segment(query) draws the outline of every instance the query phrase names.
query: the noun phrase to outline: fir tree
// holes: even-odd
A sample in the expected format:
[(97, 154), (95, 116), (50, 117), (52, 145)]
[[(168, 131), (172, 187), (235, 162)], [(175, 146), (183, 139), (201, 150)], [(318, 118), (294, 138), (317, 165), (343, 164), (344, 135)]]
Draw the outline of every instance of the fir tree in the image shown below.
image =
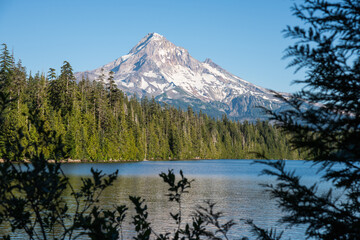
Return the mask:
[[(288, 102), (293, 109), (277, 113), (272, 112), (273, 119), (286, 131), (292, 135), (291, 142), (294, 147), (308, 151), (313, 157), (313, 163), (320, 166), (320, 175), (324, 181), (328, 181), (334, 187), (325, 193), (318, 192), (318, 185), (307, 186), (301, 183), (300, 178), (292, 173), (284, 170), (284, 162), (266, 163), (275, 169), (264, 173), (276, 176), (279, 184), (268, 186), (272, 194), (278, 201), (280, 206), (287, 214), (281, 220), (291, 226), (303, 224), (307, 225), (306, 236), (318, 239), (360, 239), (360, 141), (360, 4), (358, 0), (342, 0), (337, 2), (324, 0), (305, 0), (303, 5), (293, 7), (294, 14), (306, 24), (302, 27), (288, 27), (285, 32), (286, 36), (298, 40), (295, 44), (287, 49), (286, 57), (292, 58), (290, 66), (296, 67), (296, 71), (304, 69), (306, 73), (304, 80), (295, 81), (306, 85), (302, 90), (289, 98), (278, 96)], [(342, 193), (340, 199), (333, 193)]]

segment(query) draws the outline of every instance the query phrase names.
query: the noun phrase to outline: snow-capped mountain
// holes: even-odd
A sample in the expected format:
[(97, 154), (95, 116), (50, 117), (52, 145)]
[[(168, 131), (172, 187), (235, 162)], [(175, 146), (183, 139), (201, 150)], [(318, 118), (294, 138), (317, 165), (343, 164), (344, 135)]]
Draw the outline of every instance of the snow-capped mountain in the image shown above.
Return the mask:
[(159, 101), (185, 108), (190, 105), (195, 110), (200, 110), (212, 116), (220, 116), (225, 113), (234, 118), (252, 120), (255, 118), (263, 118), (262, 113), (256, 106), (263, 106), (274, 109), (280, 108), (282, 104), (279, 100), (273, 97), (270, 91), (250, 83), (228, 72), (207, 58), (203, 63), (193, 58), (186, 49), (176, 46), (161, 35), (156, 33), (150, 33), (141, 40), (136, 46), (132, 48), (128, 54), (94, 70), (76, 73), (75, 76), (79, 80), (84, 76), (92, 80), (96, 80), (104, 73), (106, 80), (110, 71), (114, 72), (114, 79), (118, 88), (129, 94), (135, 94), (139, 97), (148, 96), (153, 96)]

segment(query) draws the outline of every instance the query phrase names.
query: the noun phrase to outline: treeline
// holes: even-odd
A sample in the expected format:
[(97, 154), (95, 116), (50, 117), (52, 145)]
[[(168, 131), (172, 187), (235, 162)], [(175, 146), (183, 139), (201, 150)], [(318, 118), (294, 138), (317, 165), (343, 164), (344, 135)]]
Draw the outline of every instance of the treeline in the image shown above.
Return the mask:
[[(194, 113), (190, 106), (186, 111), (167, 105), (161, 105), (153, 99), (144, 98), (139, 101), (135, 96), (129, 97), (117, 88), (111, 73), (106, 80), (103, 74), (97, 81), (90, 81), (85, 77), (77, 83), (75, 79), (71, 65), (65, 61), (57, 77), (55, 69), (51, 68), (48, 73), (27, 74), (20, 61), (17, 64), (4, 43), (0, 58), (0, 89), (3, 102), (6, 101), (4, 96), (11, 100), (11, 105), (4, 117), (5, 121), (1, 127), (0, 138), (0, 158), (8, 154), (21, 152), (24, 158), (29, 158), (37, 152), (42, 151), (46, 159), (67, 158), (93, 161), (124, 160), (141, 160), (145, 159), (154, 160), (209, 158), (255, 158), (254, 152), (261, 153), (269, 158), (278, 159), (296, 159), (304, 157), (296, 151), (291, 151), (288, 141), (289, 137), (267, 122), (243, 123), (231, 121), (225, 116), (221, 119), (213, 119), (202, 113)], [(54, 139), (61, 141), (64, 151), (58, 151), (59, 144)], [(52, 136), (43, 136), (43, 132), (55, 132)], [(21, 145), (11, 144), (21, 137)], [(59, 152), (67, 153), (59, 157)]]

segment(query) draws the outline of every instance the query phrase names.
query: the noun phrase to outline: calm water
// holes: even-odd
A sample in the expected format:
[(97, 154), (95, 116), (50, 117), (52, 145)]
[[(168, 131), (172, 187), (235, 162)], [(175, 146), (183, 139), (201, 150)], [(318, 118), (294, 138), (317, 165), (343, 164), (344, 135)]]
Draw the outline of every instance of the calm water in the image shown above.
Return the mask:
[[(217, 203), (216, 209), (223, 212), (225, 216), (224, 220), (234, 219), (238, 224), (233, 227), (230, 233), (231, 239), (239, 239), (242, 235), (253, 239), (248, 227), (239, 219), (253, 219), (256, 224), (264, 228), (276, 227), (283, 230), (285, 226), (278, 226), (276, 222), (282, 214), (275, 201), (269, 198), (269, 194), (258, 184), (274, 182), (274, 179), (267, 176), (259, 176), (260, 171), (266, 166), (258, 164), (252, 164), (253, 160), (197, 160), (195, 161), (150, 161), (130, 163), (100, 163), (94, 164), (80, 163), (64, 164), (63, 169), (71, 178), (72, 183), (78, 187), (81, 182), (80, 178), (89, 175), (91, 167), (99, 169), (106, 173), (111, 173), (119, 169), (119, 178), (109, 190), (104, 193), (100, 203), (105, 207), (110, 207), (116, 204), (127, 204), (130, 210), (127, 217), (130, 223), (133, 210), (128, 198), (129, 195), (141, 196), (146, 200), (149, 211), (149, 217), (153, 227), (158, 233), (162, 233), (166, 230), (172, 230), (174, 227), (168, 211), (176, 211), (176, 204), (168, 202), (165, 195), (167, 188), (158, 175), (172, 168), (177, 174), (181, 168), (187, 178), (195, 179), (189, 193), (184, 195), (183, 205), (185, 222), (189, 220), (194, 205), (201, 204), (206, 200), (211, 200)], [(310, 183), (317, 180), (316, 171), (311, 165), (303, 161), (287, 161), (287, 168), (296, 170), (298, 174), (302, 176), (303, 182)], [(298, 227), (286, 230), (283, 239), (305, 239), (303, 234), (305, 227)], [(127, 224), (124, 231), (125, 239), (130, 239), (133, 233), (133, 227)]]

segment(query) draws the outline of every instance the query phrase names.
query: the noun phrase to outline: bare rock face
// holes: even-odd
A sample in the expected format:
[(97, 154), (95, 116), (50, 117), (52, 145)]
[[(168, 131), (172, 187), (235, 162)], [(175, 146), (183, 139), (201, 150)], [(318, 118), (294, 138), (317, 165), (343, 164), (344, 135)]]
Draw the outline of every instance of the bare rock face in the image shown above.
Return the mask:
[(254, 85), (228, 72), (208, 59), (203, 62), (197, 60), (190, 56), (189, 52), (184, 48), (176, 46), (161, 35), (156, 33), (150, 33), (141, 40), (137, 45), (132, 48), (128, 54), (92, 71), (79, 72), (74, 75), (79, 80), (83, 77), (87, 77), (91, 80), (98, 80), (103, 73), (106, 80), (110, 71), (114, 72), (114, 79), (119, 89), (131, 95), (136, 93), (137, 97), (154, 97), (159, 101), (185, 108), (190, 105), (194, 110), (201, 110), (211, 116), (218, 117), (226, 113), (231, 117), (241, 120), (253, 120), (257, 118), (264, 119), (266, 118), (257, 107), (258, 105), (273, 109), (279, 108), (284, 104), (274, 97), (269, 90)]

